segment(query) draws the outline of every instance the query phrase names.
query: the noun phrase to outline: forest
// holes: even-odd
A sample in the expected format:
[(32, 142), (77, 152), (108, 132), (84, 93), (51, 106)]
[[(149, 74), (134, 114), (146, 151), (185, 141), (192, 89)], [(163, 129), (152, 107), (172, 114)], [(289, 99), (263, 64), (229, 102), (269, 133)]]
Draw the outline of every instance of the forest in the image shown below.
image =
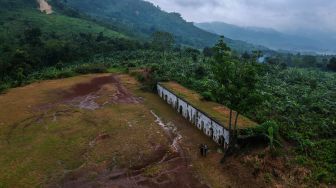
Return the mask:
[[(0, 92), (5, 92), (10, 88), (17, 87), (41, 80), (63, 78), (81, 74), (109, 72), (114, 69), (118, 69), (128, 72), (135, 69), (146, 70), (146, 75), (138, 74), (137, 78), (143, 82), (143, 89), (154, 93), (156, 82), (172, 80), (201, 93), (204, 99), (218, 102), (225, 105), (267, 127), (260, 132), (272, 138), (272, 148), (274, 139), (275, 155), (284, 155), (286, 146), (290, 148), (291, 162), (304, 166), (312, 170), (308, 181), (331, 183), (336, 183), (336, 57), (329, 55), (308, 55), (274, 52), (261, 63), (256, 60), (269, 52), (253, 50), (242, 53), (226, 44), (225, 40), (216, 36), (216, 44), (201, 47), (192, 45), (201, 41), (192, 38), (183, 45), (180, 38), (173, 34), (162, 30), (144, 31), (143, 35), (148, 37), (134, 37), (122, 31), (121, 26), (114, 27), (101, 20), (96, 21), (96, 17), (85, 16), (72, 9), (67, 9), (63, 7), (60, 12), (47, 19), (36, 10), (19, 8), (16, 12), (2, 9), (0, 13)], [(64, 30), (67, 24), (71, 25), (75, 23), (77, 29)], [(2, 7), (17, 7), (9, 2), (1, 4)], [(268, 130), (267, 122), (272, 122), (272, 132)], [(248, 134), (261, 134), (256, 130), (251, 130)], [(177, 15), (166, 15), (170, 17), (180, 17)], [(126, 28), (129, 33), (134, 28)], [(24, 18), (29, 16), (33, 21)], [(75, 1), (70, 1), (74, 7)], [(88, 8), (84, 6), (79, 9)]]

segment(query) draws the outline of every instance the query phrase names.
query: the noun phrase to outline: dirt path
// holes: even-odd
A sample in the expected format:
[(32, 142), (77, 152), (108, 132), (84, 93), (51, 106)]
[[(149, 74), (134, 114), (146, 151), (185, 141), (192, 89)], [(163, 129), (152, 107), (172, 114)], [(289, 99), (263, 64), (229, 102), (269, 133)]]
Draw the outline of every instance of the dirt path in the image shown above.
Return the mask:
[(46, 14), (50, 14), (54, 11), (52, 11), (52, 7), (50, 6), (46, 0), (37, 0), (37, 1), (39, 4), (39, 9), (41, 12), (45, 12)]

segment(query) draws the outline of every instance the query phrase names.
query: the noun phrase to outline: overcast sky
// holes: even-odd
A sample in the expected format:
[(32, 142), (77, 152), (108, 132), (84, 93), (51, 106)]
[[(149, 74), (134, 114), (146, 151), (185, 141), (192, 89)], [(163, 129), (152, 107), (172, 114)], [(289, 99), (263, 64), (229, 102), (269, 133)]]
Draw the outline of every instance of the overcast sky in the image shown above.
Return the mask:
[(170, 12), (178, 12), (182, 14), (182, 17), (189, 21), (198, 22), (217, 21), (221, 21), (242, 26), (252, 26), (273, 28), (282, 31), (313, 29), (336, 32), (336, 0), (146, 0), (158, 5), (164, 10)]

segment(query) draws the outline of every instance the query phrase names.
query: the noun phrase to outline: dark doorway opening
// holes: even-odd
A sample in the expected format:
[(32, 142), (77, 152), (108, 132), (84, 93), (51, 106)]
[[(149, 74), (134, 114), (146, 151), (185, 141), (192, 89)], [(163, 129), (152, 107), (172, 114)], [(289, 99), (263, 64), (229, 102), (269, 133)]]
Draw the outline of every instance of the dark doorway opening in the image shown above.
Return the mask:
[(213, 128), (210, 128), (210, 137), (213, 137), (214, 132)]
[(224, 146), (225, 140), (224, 136), (222, 136), (224, 135), (220, 136), (218, 142), (220, 145), (220, 146)]

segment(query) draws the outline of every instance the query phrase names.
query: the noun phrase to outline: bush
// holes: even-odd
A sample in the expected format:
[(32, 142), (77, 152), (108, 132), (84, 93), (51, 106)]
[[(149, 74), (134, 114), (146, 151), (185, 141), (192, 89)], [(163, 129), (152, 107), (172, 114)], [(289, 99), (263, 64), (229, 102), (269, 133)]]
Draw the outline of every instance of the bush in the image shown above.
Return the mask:
[(10, 88), (12, 86), (8, 83), (1, 83), (0, 81), (0, 93), (2, 93), (6, 90)]
[(107, 66), (103, 64), (85, 64), (75, 68), (74, 71), (77, 73), (81, 74), (98, 73), (107, 73), (108, 71), (108, 66)]
[(143, 82), (145, 81), (145, 79), (144, 75), (143, 75), (139, 73), (140, 74), (136, 74), (136, 77), (138, 81)]
[(57, 76), (57, 78), (65, 78), (72, 77), (76, 75), (76, 73), (71, 70), (68, 70), (60, 72)]
[(214, 101), (214, 97), (211, 92), (207, 91), (201, 93), (202, 99), (203, 100), (210, 101)]

